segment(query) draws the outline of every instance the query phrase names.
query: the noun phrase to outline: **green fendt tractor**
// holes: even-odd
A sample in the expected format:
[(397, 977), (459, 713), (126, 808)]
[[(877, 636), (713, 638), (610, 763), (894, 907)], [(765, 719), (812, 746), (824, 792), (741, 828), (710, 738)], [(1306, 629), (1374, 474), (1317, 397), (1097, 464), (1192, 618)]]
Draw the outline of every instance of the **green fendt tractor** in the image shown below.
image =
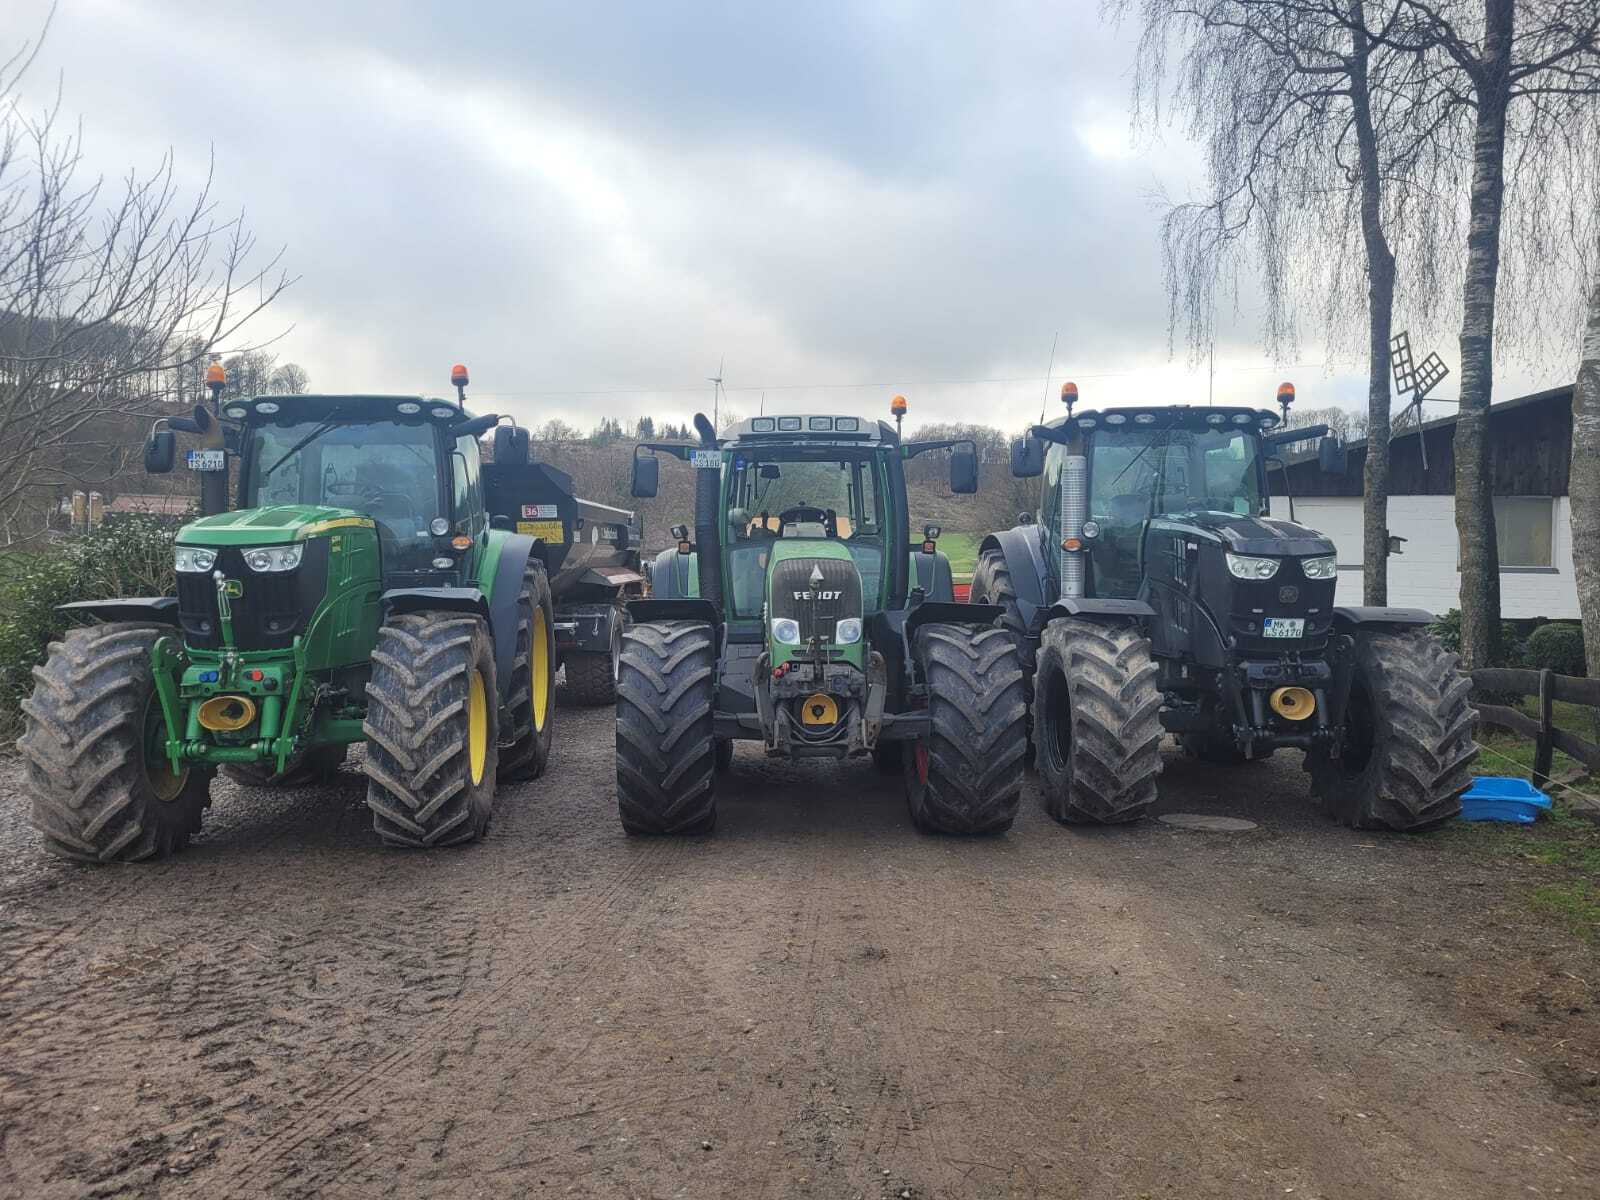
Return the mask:
[[(250, 784), (300, 784), (325, 776), (341, 763), (351, 742), (365, 742), (369, 803), (378, 835), (394, 845), (434, 846), (475, 840), (489, 824), (496, 784), (538, 777), (552, 750), (554, 676), (564, 623), (571, 651), (609, 662), (622, 625), (618, 597), (639, 575), (614, 559), (597, 575), (583, 547), (604, 545), (638, 543), (631, 515), (574, 500), (563, 476), (528, 463), (526, 434), (507, 426), (495, 431), (506, 462), (480, 466), (479, 438), (499, 423), (497, 415), (471, 416), (464, 407), (465, 368), (456, 368), (457, 402), (402, 396), (266, 396), (163, 422), (145, 447), (148, 471), (171, 471), (175, 454), (173, 427), (202, 436), (188, 463), (202, 477), (202, 516), (176, 535), (177, 596), (74, 603), (64, 607), (102, 622), (70, 630), (38, 670), (19, 746), (27, 760), (34, 819), (50, 849), (67, 857), (107, 863), (176, 851), (197, 831), (218, 768)], [(552, 599), (551, 576), (569, 576), (580, 610), (562, 622)], [(227, 512), (229, 461), (237, 453), (237, 508)], [(595, 522), (594, 536), (574, 536), (576, 504)]]
[(1008, 635), (994, 625), (1002, 610), (954, 603), (949, 566), (929, 528), (916, 552), (910, 542), (904, 462), (929, 450), (950, 449), (952, 490), (976, 491), (977, 457), (971, 442), (904, 442), (889, 425), (840, 415), (756, 417), (720, 441), (703, 415), (695, 418), (700, 444), (644, 444), (634, 452), (633, 495), (656, 495), (660, 453), (688, 461), (696, 472), (694, 540), (685, 526), (652, 567), (653, 598), (628, 605), (633, 622), (624, 637), (617, 709), (617, 789), (621, 822), (628, 833), (697, 833), (714, 825), (716, 774), (729, 766), (736, 739), (759, 740), (769, 755), (793, 758), (869, 756), (902, 776), (912, 819), (921, 828), (957, 834), (1008, 829), (1017, 811), (1025, 750), (1024, 678)]
[(1343, 471), (1343, 452), (1322, 427), (1284, 429), (1293, 388), (1279, 389), (1283, 415), (1247, 408), (1170, 406), (1071, 413), (1077, 389), (1063, 390), (1068, 416), (1034, 428), (1013, 450), (1013, 474), (1044, 477), (1038, 517), (984, 539), (971, 591), (972, 600), (1000, 605), (1032, 675), (1036, 762), (1048, 810), (1060, 821), (1119, 822), (1137, 818), (1155, 801), (1162, 732), (1176, 734), (1196, 757), (1222, 764), (1245, 763), (1284, 748), (1302, 750), (1315, 794), (1330, 815), (1356, 828), (1413, 830), (1434, 826), (1456, 815), (1475, 755), (1469, 681), (1427, 628), (1434, 618), (1422, 610), (1339, 606), (1335, 545), (1311, 528), (1270, 517), (1266, 471), (1271, 447), (1318, 438), (1323, 470)]

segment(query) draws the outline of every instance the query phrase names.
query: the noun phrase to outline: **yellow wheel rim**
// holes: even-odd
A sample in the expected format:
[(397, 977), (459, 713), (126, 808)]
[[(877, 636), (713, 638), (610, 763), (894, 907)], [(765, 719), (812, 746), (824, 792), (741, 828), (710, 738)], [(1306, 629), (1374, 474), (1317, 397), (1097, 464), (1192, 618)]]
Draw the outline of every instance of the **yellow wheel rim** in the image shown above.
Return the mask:
[(166, 725), (158, 697), (153, 692), (147, 702), (145, 722), (145, 771), (148, 785), (161, 802), (170, 803), (180, 795), (187, 781), (188, 771), (173, 773), (166, 751)]
[(542, 733), (545, 727), (550, 693), (550, 665), (549, 628), (543, 606), (534, 609), (533, 643), (530, 649), (530, 657), (532, 672), (531, 686), (534, 729)]
[(470, 778), (473, 785), (481, 782), (485, 769), (488, 745), (488, 730), (486, 689), (482, 673), (474, 668), (470, 676), (468, 703), (468, 746)]

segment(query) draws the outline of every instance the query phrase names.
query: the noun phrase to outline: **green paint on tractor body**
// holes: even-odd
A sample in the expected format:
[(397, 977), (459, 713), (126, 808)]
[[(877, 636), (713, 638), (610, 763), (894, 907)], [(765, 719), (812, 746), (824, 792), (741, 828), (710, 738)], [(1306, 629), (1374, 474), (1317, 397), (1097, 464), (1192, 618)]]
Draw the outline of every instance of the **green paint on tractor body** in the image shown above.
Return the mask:
[[(476, 439), (456, 439), (440, 413), (396, 416), (404, 397), (306, 397), (280, 402), (300, 423), (285, 430), (283, 412), (260, 413), (248, 402), (241, 436), (240, 499), (266, 498), (267, 478), (302, 495), (294, 502), (261, 504), (202, 517), (182, 527), (175, 539), (181, 566), (185, 551), (214, 555), (203, 568), (178, 571), (182, 630), (157, 641), (151, 656), (167, 733), (164, 748), (176, 772), (191, 764), (262, 763), (281, 771), (291, 757), (320, 747), (361, 741), (371, 657), (384, 616), (382, 594), (396, 583), (397, 545), (417, 544), (409, 563), (434, 569), (405, 572), (411, 586), (477, 588), (487, 606), (494, 599), (497, 570), (510, 533), (488, 529), (483, 510), (456, 512), (452, 475), (462, 469), (463, 451), (476, 457)], [(252, 717), (235, 730), (208, 727), (201, 710), (217, 697), (239, 697)], [(408, 485), (384, 478), (384, 450), (390, 446), (410, 453), (417, 463)], [(374, 509), (308, 501), (312, 496), (364, 487)], [(294, 555), (292, 568), (252, 570), (249, 556), (258, 550)], [(450, 534), (433, 536), (426, 523), (430, 513), (444, 514)], [(367, 474), (362, 451), (369, 444), (379, 468)], [(451, 535), (472, 538), (465, 550), (450, 545)], [(464, 465), (469, 478), (476, 475), (476, 461)], [(409, 467), (407, 455), (395, 451), (392, 457)]]
[[(859, 670), (864, 669), (865, 641), (861, 627), (862, 609), (861, 577), (850, 552), (841, 543), (804, 538), (775, 541), (767, 565), (765, 589), (767, 612), (775, 615), (767, 624), (769, 658), (773, 668), (794, 660), (846, 663)], [(791, 643), (775, 639), (775, 619), (781, 616), (802, 627), (801, 640)], [(840, 621), (855, 621), (855, 635), (848, 644), (838, 641), (837, 629)], [(779, 583), (775, 593), (773, 580), (803, 578), (803, 585)], [(815, 568), (820, 582), (813, 588), (809, 568)], [(810, 619), (815, 611), (825, 614), (820, 620)], [(805, 634), (815, 633), (815, 642)]]

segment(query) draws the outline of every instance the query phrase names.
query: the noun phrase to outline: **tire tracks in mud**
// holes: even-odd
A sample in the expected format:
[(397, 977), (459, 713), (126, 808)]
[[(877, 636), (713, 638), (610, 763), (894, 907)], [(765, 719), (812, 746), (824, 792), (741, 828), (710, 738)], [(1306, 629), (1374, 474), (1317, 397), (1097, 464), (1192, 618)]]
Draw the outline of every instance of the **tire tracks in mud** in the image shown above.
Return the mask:
[[(501, 978), (487, 989), (470, 991), (430, 1013), (426, 1024), (401, 1045), (358, 1071), (334, 1077), (295, 1096), (296, 1102), (310, 1105), (285, 1125), (271, 1130), (261, 1145), (218, 1182), (218, 1195), (256, 1196), (271, 1188), (284, 1165), (301, 1149), (336, 1131), (344, 1115), (343, 1106), (359, 1093), (370, 1107), (381, 1107), (382, 1097), (369, 1094), (428, 1060), (437, 1045), (456, 1036), (462, 1023), (495, 1011), (536, 968), (546, 968), (551, 976), (541, 995), (591, 971), (612, 939), (599, 935), (638, 911), (658, 891), (663, 877), (658, 871), (649, 886), (636, 886), (649, 869), (683, 853), (682, 841), (630, 842), (633, 852), (574, 909), (552, 911), (533, 937), (508, 955), (503, 943), (491, 961)], [(327, 1185), (381, 1151), (378, 1139), (369, 1150), (343, 1162), (328, 1164), (310, 1179), (295, 1178), (296, 1187)], [(382, 1136), (400, 1136), (400, 1131), (384, 1130)], [(507, 843), (506, 854), (515, 853), (514, 844)], [(414, 1141), (418, 1130), (401, 1139)]]

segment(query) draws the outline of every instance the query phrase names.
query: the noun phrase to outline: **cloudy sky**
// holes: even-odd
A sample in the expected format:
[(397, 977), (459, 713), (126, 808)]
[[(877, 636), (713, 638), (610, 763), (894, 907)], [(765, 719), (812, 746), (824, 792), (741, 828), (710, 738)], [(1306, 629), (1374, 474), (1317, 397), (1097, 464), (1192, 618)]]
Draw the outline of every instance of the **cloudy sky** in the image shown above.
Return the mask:
[[(1206, 402), (1208, 371), (1169, 357), (1153, 193), (1190, 191), (1198, 157), (1179, 133), (1133, 145), (1127, 120), (1132, 34), (1103, 26), (1093, 0), (1048, 3), (590, 4), (476, 0), (424, 5), (378, 0), (64, 0), (23, 89), (23, 103), (45, 106), (60, 88), (64, 114), (82, 120), (89, 166), (112, 177), (172, 152), (184, 177), (199, 179), (214, 152), (218, 201), (244, 210), (263, 247), (283, 246), (296, 284), (251, 332), (309, 370), (316, 391), (445, 391), (451, 361), (470, 364), (477, 407), (589, 426), (602, 414), (680, 418), (707, 404), (719, 360), (735, 410), (878, 412), (896, 390), (910, 396), (914, 419), (981, 419), (1013, 428), (1038, 415), (1053, 338), (1060, 337), (1049, 392), (1072, 377), (1088, 402)], [(1314, 344), (1283, 365), (1263, 356), (1246, 313), (1217, 345), (1216, 399), (1268, 403), (1281, 376), (1296, 379), (1303, 403), (1360, 403), (1365, 389), (1350, 364), (1327, 364)], [(0, 12), (0, 46), (36, 36), (49, 0), (7, 0)], [(1551, 382), (1523, 372), (1505, 385)]]

